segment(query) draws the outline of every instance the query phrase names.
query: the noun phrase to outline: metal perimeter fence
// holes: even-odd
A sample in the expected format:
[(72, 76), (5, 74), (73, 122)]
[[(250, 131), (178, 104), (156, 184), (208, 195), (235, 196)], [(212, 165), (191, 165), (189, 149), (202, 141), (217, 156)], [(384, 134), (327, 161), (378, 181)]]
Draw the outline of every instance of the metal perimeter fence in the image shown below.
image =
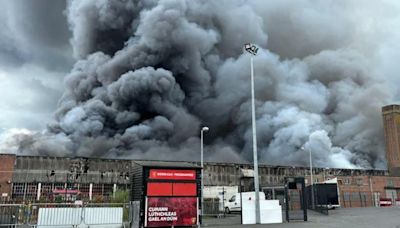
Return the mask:
[(341, 198), (341, 207), (345, 208), (354, 207), (370, 207), (379, 206), (379, 196), (371, 194), (372, 193), (359, 191), (357, 192), (349, 192), (343, 191), (342, 190), (340, 200)]
[(55, 227), (60, 226), (77, 227), (80, 225), (94, 226), (99, 225), (110, 227), (129, 227), (134, 218), (133, 215), (136, 214), (133, 210), (138, 210), (137, 206), (133, 202), (129, 203), (93, 203), (85, 204), (63, 203), (46, 203), (24, 204), (0, 204), (0, 227)]
[(223, 206), (218, 198), (205, 198), (203, 203), (204, 207), (203, 211), (204, 215), (209, 216), (220, 216), (225, 214)]
[[(380, 207), (380, 200), (382, 199), (380, 193), (372, 193), (364, 191), (350, 191), (352, 192), (344, 191), (340, 191), (338, 196), (336, 195), (331, 196), (326, 194), (320, 194), (317, 190), (314, 194), (314, 208), (312, 204), (310, 196), (308, 193), (308, 208), (319, 212), (328, 215), (330, 209), (334, 209), (337, 207), (343, 208), (366, 207)], [(397, 206), (396, 201), (397, 197), (394, 197), (386, 199), (390, 201), (392, 206)]]

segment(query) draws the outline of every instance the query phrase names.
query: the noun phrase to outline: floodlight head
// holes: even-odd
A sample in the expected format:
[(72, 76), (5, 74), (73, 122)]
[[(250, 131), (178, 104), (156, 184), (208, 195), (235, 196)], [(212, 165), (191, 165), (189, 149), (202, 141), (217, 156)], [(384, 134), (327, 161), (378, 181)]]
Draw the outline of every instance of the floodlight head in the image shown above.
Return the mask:
[(200, 130), (203, 131), (209, 131), (209, 128), (206, 126), (205, 126)]
[(244, 45), (244, 50), (248, 52), (253, 55), (256, 55), (258, 51), (258, 47), (256, 45), (249, 43), (248, 43)]

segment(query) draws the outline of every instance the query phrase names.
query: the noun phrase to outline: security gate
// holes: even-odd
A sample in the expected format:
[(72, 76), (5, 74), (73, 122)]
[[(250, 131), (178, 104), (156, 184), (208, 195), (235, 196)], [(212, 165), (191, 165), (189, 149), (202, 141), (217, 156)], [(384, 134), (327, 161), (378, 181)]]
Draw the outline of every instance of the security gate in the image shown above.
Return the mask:
[(284, 209), (286, 216), (287, 223), (293, 220), (300, 220), (307, 221), (307, 207), (305, 193), (305, 182), (303, 177), (299, 177), (289, 178), (285, 177), (285, 200)]

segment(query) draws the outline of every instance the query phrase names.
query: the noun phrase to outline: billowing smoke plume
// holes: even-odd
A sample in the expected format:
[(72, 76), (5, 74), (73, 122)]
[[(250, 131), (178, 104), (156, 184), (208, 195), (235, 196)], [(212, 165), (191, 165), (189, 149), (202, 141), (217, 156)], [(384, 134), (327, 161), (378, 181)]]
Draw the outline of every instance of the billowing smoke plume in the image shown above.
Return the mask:
[(269, 164), (296, 165), (308, 165), (308, 152), (312, 151), (315, 165), (322, 167), (384, 167), (384, 146), (380, 107), (393, 100), (390, 73), (382, 69), (397, 69), (395, 63), (386, 59), (394, 55), (383, 41), (391, 42), (388, 36), (399, 37), (384, 29), (392, 24), (394, 6), (371, 1), (369, 5), (355, 1), (244, 1), (178, 1), (174, 0), (136, 1), (77, 0), (68, 2), (66, 13), (73, 36), (71, 42), (77, 62), (65, 79), (65, 91), (55, 115), (55, 120), (44, 133), (21, 133), (7, 138), (10, 146), (22, 154), (27, 153), (107, 157), (119, 157), (180, 160), (199, 160), (199, 132), (202, 125), (208, 126), (211, 130), (206, 133), (206, 161), (252, 161), (252, 144), (250, 102), (250, 55), (242, 53), (242, 44), (251, 42), (260, 46), (260, 52), (254, 59), (256, 91), (256, 111), (259, 154), (261, 161)]

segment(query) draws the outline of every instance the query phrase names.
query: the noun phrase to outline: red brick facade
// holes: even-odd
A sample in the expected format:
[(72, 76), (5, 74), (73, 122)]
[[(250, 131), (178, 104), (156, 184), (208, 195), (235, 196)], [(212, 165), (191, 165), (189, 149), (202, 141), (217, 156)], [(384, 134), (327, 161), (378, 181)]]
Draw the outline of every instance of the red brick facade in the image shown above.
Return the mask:
[(12, 179), (14, 168), (16, 157), (15, 155), (9, 154), (0, 154), (0, 197), (3, 198), (8, 198), (11, 194), (11, 187)]
[(383, 122), (384, 128), (384, 132), (386, 147), (386, 157), (388, 164), (388, 169), (391, 175), (400, 176), (400, 105), (389, 105), (382, 108)]
[[(337, 176), (338, 182), (340, 199), (342, 207), (364, 207), (375, 206), (379, 204), (379, 198), (389, 198), (393, 201), (396, 199), (400, 199), (400, 177), (386, 176), (376, 176), (357, 175), (353, 176)], [(334, 176), (329, 176), (325, 177), (321, 175), (315, 175), (313, 179), (315, 183), (330, 179), (335, 178)], [(310, 183), (310, 177), (306, 176), (307, 183)]]

